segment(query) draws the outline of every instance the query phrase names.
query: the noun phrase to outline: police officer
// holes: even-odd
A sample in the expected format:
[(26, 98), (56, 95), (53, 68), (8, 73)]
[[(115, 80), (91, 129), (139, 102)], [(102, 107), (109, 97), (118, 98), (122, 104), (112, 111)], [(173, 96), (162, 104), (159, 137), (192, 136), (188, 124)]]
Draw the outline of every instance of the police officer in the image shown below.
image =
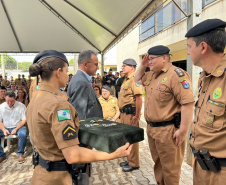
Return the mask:
[[(121, 112), (120, 119), (121, 123), (122, 123), (139, 127), (140, 114), (142, 105), (142, 86), (136, 83), (135, 84), (135, 80), (134, 76), (137, 63), (134, 59), (127, 59), (123, 61), (123, 63), (122, 70), (125, 75), (125, 79), (121, 87), (118, 100), (120, 112)], [(139, 168), (139, 143), (135, 143), (133, 146), (131, 153), (127, 158), (127, 161), (120, 163), (121, 168), (122, 167), (123, 172), (129, 172)]]
[[(191, 145), (196, 158), (193, 167), (193, 181), (194, 185), (204, 184), (205, 185), (226, 184), (226, 146), (224, 142), (226, 139), (226, 114), (225, 110), (226, 102), (226, 57), (224, 53), (226, 42), (226, 31), (225, 33), (226, 22), (219, 19), (207, 19), (190, 29), (185, 36), (188, 38), (188, 50), (187, 52), (191, 57), (193, 64), (202, 68), (203, 70), (200, 75), (198, 83), (199, 86), (198, 99), (195, 105), (195, 117), (192, 124), (190, 142)], [(204, 159), (205, 165), (200, 161), (200, 157)]]
[(102, 95), (98, 98), (100, 103), (102, 107), (103, 113), (103, 118), (109, 120), (115, 121), (119, 118), (120, 114), (119, 108), (118, 105), (118, 101), (116, 97), (110, 95), (111, 89), (108, 85), (104, 85), (102, 88)]
[[(137, 82), (141, 81), (145, 89), (145, 110), (144, 115), (147, 122), (147, 133), (151, 154), (155, 164), (154, 168), (155, 178), (158, 184), (163, 185), (179, 185), (180, 173), (185, 150), (186, 138), (189, 126), (192, 120), (194, 99), (189, 74), (181, 69), (174, 66), (170, 62), (169, 48), (161, 45), (150, 48), (148, 54), (144, 57), (140, 66), (135, 75), (136, 81)], [(150, 71), (146, 72), (145, 73), (146, 67), (150, 67)]]
[(128, 143), (110, 154), (103, 152), (95, 151), (85, 148), (79, 147), (78, 132), (79, 128), (79, 124), (77, 112), (69, 102), (63, 97), (59, 95), (59, 89), (66, 86), (68, 79), (67, 70), (68, 72), (68, 62), (64, 54), (54, 50), (44, 50), (37, 55), (34, 60), (33, 65), (30, 66), (29, 71), (31, 76), (41, 75), (42, 82), (39, 90), (30, 103), (26, 111), (26, 117), (31, 136), (38, 154), (34, 156), (34, 162), (36, 166), (34, 172), (31, 182), (31, 184), (62, 185), (72, 184), (72, 177), (67, 170), (71, 168), (69, 164), (76, 163), (82, 163), (103, 160), (107, 160), (124, 156), (127, 156), (130, 152), (132, 146), (129, 147)]

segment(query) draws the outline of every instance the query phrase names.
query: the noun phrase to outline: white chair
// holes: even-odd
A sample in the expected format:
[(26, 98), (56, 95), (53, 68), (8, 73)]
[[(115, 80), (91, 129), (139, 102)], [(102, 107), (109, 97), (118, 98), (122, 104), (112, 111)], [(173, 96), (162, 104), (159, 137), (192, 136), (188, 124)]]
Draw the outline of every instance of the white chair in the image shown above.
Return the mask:
[(10, 152), (10, 140), (13, 138), (18, 138), (18, 136), (16, 135), (11, 135), (3, 137), (1, 139), (1, 145), (4, 150), (4, 140), (7, 139), (7, 144), (8, 152)]

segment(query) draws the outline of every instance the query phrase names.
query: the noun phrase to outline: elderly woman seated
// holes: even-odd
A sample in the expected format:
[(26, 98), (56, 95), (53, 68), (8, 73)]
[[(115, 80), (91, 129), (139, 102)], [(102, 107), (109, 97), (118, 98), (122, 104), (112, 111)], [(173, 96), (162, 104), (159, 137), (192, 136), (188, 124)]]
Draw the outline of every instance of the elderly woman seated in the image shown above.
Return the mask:
[(115, 121), (119, 118), (120, 114), (119, 108), (118, 105), (118, 101), (116, 97), (110, 95), (111, 89), (109, 86), (105, 85), (102, 88), (102, 95), (98, 98), (102, 107), (103, 113), (103, 118), (108, 120)]

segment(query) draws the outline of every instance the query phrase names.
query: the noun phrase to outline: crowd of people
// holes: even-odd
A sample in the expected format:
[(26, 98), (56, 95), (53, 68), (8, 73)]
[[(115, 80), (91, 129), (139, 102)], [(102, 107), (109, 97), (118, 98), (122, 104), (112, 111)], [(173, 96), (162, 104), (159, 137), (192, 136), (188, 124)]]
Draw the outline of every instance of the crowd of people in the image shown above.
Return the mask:
[[(18, 162), (22, 164), (25, 160), (23, 155), (27, 140), (27, 134), (26, 119), (25, 112), (27, 105), (28, 107), (29, 99), (29, 89), (32, 82), (30, 75), (27, 80), (24, 75), (22, 75), (22, 79), (20, 74), (19, 73), (18, 78), (14, 79), (11, 75), (11, 80), (9, 81), (6, 75), (4, 79), (3, 79), (1, 74), (0, 77), (0, 84), (1, 82), (0, 91), (0, 138), (5, 137), (3, 136), (13, 135), (17, 134), (19, 139), (18, 142)], [(0, 162), (4, 161), (6, 159), (6, 155), (1, 145), (0, 148)]]
[[(19, 163), (24, 161), (23, 155), (26, 142), (26, 130), (25, 123), (27, 122), (35, 148), (34, 162), (35, 168), (31, 184), (70, 184), (74, 183), (83, 184), (74, 172), (86, 170), (90, 171), (85, 164), (95, 161), (108, 160), (126, 156), (127, 160), (120, 163), (123, 172), (129, 172), (139, 169), (139, 143), (131, 145), (127, 143), (110, 154), (103, 152), (91, 150), (89, 146), (81, 146), (78, 139), (79, 122), (88, 118), (98, 117), (138, 127), (141, 113), (143, 89), (145, 91), (144, 114), (147, 124), (147, 133), (150, 151), (154, 162), (154, 174), (158, 185), (179, 185), (182, 161), (184, 157), (187, 134), (191, 123), (190, 145), (195, 157), (193, 169), (193, 179), (194, 185), (203, 185), (224, 184), (226, 179), (226, 160), (224, 139), (226, 135), (225, 117), (226, 95), (224, 94), (226, 77), (226, 58), (224, 52), (226, 44), (226, 22), (218, 19), (209, 19), (198, 24), (187, 32), (188, 44), (187, 54), (191, 56), (193, 64), (202, 68), (198, 84), (199, 84), (198, 100), (195, 104), (195, 115), (193, 120), (194, 99), (190, 74), (182, 69), (175, 66), (170, 62), (171, 56), (169, 47), (161, 45), (151, 47), (142, 60), (138, 70), (136, 60), (129, 58), (124, 60), (120, 77), (118, 71), (113, 75), (111, 69), (102, 76), (95, 72), (99, 69), (97, 54), (90, 50), (83, 51), (79, 54), (78, 63), (78, 70), (75, 75), (68, 75), (68, 62), (64, 54), (54, 50), (44, 50), (38, 54), (29, 70), (31, 76), (36, 76), (35, 83), (29, 83), (23, 76), (9, 82), (5, 79), (0, 78), (1, 82), (0, 93), (0, 137), (18, 133), (19, 138), (18, 157)], [(6, 159), (4, 151), (0, 147), (0, 163)], [(72, 163), (79, 163), (79, 166), (73, 166)], [(29, 86), (32, 93), (28, 93)], [(28, 97), (33, 98), (30, 102)]]

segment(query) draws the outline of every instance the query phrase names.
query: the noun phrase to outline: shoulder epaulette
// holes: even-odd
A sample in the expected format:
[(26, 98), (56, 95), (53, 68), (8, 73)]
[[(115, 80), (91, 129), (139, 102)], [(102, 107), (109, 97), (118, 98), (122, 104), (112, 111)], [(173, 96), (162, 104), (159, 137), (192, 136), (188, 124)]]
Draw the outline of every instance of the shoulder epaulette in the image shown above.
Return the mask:
[(173, 71), (175, 71), (179, 77), (181, 77), (185, 75), (183, 71), (179, 68), (177, 68)]

